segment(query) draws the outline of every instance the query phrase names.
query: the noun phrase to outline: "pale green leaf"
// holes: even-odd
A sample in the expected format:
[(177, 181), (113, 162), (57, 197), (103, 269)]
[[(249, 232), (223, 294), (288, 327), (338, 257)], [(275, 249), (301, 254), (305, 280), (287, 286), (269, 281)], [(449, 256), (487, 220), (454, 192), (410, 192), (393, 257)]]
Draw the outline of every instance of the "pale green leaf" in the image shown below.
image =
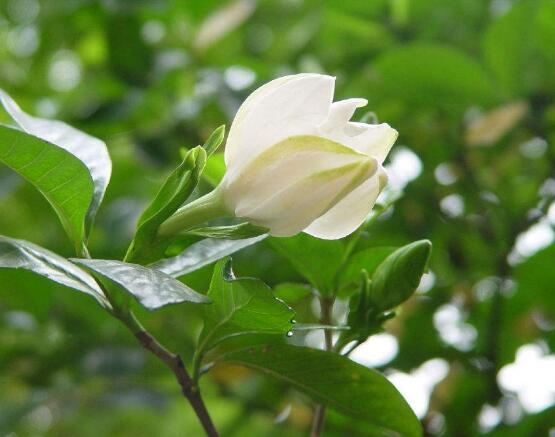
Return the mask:
[(205, 239), (193, 244), (180, 254), (176, 256), (162, 260), (151, 265), (154, 268), (174, 277), (178, 277), (183, 276), (215, 262), (240, 250), (265, 239), (268, 235), (262, 235), (256, 237), (238, 240), (231, 240), (225, 239), (221, 240), (213, 239)]
[(103, 283), (107, 280), (116, 285), (120, 290), (132, 295), (147, 309), (154, 310), (166, 305), (183, 302), (202, 303), (209, 303), (211, 300), (168, 275), (157, 270), (133, 264), (112, 260), (86, 259), (72, 259), (72, 261), (86, 268)]
[(92, 276), (64, 258), (48, 250), (27, 241), (0, 236), (0, 268), (21, 269), (33, 272), (65, 286), (89, 295), (96, 299), (104, 308), (111, 308), (103, 292)]

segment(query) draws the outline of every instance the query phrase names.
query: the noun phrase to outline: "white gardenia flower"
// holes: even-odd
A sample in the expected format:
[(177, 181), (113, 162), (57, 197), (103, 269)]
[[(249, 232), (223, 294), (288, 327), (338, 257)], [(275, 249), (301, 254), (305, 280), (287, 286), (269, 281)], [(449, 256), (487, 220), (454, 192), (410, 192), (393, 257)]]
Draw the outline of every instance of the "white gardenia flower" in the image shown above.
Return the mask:
[(226, 173), (218, 187), (210, 193), (184, 206), (158, 228), (161, 236), (168, 236), (185, 231), (203, 222), (226, 215), (245, 219), (255, 225), (268, 229), (271, 235), (283, 237), (291, 236), (303, 231), (316, 237), (326, 239), (339, 239), (351, 233), (361, 225), (371, 210), (380, 192), (388, 181), (382, 163), (399, 134), (386, 123), (375, 125), (349, 121), (356, 109), (367, 104), (365, 99), (356, 98), (333, 102), (335, 77), (317, 74), (298, 74), (273, 80), (252, 93), (238, 110), (229, 132), (225, 150)]
[(387, 124), (374, 125), (349, 121), (356, 109), (367, 104), (366, 99), (356, 98), (333, 102), (335, 77), (317, 74), (297, 74), (276, 79), (259, 88), (249, 96), (237, 112), (229, 133), (225, 151), (226, 173), (219, 187), (226, 208), (236, 216), (268, 229), (271, 235), (284, 237), (294, 235), (302, 231), (322, 239), (338, 239), (350, 234), (360, 226), (371, 210), (380, 192), (388, 180), (382, 164), (399, 133)]

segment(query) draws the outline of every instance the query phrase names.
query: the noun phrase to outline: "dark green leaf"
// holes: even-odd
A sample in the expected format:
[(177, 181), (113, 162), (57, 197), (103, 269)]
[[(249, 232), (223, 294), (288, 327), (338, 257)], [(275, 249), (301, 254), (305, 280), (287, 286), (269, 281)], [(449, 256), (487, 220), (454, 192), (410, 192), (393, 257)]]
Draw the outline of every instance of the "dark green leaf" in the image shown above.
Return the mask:
[(420, 282), (422, 275), (425, 273), (430, 255), (432, 246), (430, 240), (420, 240), (399, 248), (385, 259), (376, 269), (373, 275), (369, 295), (370, 300), (377, 310), (387, 310), (396, 307), (406, 300), (414, 293)]
[(48, 250), (27, 241), (14, 239), (0, 235), (0, 268), (21, 269), (33, 272), (65, 286), (89, 295), (96, 299), (103, 307), (110, 308), (110, 305), (96, 281), (89, 274), (62, 257)]
[(205, 150), (207, 155), (208, 156), (212, 155), (219, 147), (222, 143), (225, 135), (225, 125), (223, 125), (214, 130), (213, 132), (207, 140), (202, 146)]
[(85, 223), (88, 212), (93, 196), (93, 182), (86, 166), (72, 154), (60, 147), (17, 129), (0, 125), (0, 161), (22, 176), (37, 188), (49, 202), (57, 213), (64, 228), (70, 237), (79, 253), (83, 253), (86, 238)]
[(284, 257), (289, 260), (298, 272), (302, 275), (319, 291), (323, 294), (330, 294), (334, 287), (334, 278), (342, 263), (344, 251), (342, 243), (338, 240), (322, 240), (311, 236), (307, 234), (302, 233), (296, 236), (288, 238), (272, 238), (269, 240), (272, 246)]
[(154, 310), (169, 304), (185, 302), (200, 303), (209, 303), (210, 299), (203, 295), (198, 293), (170, 276), (157, 270), (134, 264), (111, 260), (87, 259), (72, 259), (71, 261), (85, 267), (105, 285), (107, 280), (116, 285), (118, 289), (132, 295), (147, 309)]
[(179, 255), (171, 258), (165, 259), (151, 265), (154, 268), (174, 277), (180, 277), (199, 269), (234, 253), (244, 248), (252, 245), (266, 238), (268, 235), (262, 235), (257, 237), (240, 240), (226, 240), (204, 239), (192, 245)]
[(235, 278), (229, 260), (221, 260), (216, 264), (208, 296), (212, 299), (213, 304), (204, 308), (204, 327), (199, 338), (198, 353), (201, 354), (205, 351), (210, 349), (226, 339), (240, 335), (253, 334), (280, 334), (284, 335), (292, 329), (294, 313), (287, 305), (275, 298), (270, 288), (261, 281), (251, 278)]
[[(80, 196), (89, 201), (85, 229), (86, 235), (90, 231), (94, 218), (103, 198), (111, 176), (112, 163), (105, 143), (99, 139), (91, 136), (60, 121), (34, 117), (22, 111), (9, 95), (0, 89), (0, 101), (9, 115), (19, 128), (29, 134), (62, 148), (76, 157), (85, 165), (89, 172), (94, 185), (94, 192), (91, 200), (85, 195)], [(76, 182), (72, 181), (72, 185)]]
[(143, 213), (139, 219), (136, 234), (125, 259), (146, 262), (153, 261), (161, 256), (165, 247), (157, 238), (157, 233), (159, 226), (175, 212), (189, 197), (197, 185), (206, 161), (206, 152), (200, 146), (188, 151), (183, 161), (168, 177), (152, 202)]
[(259, 346), (227, 354), (221, 359), (225, 362), (242, 365), (252, 368), (289, 384), (312, 398), (317, 402), (322, 403), (354, 418), (363, 420), (379, 429), (383, 434), (407, 437), (416, 437), (422, 435), (420, 423), (402, 396), (382, 374), (358, 364), (341, 355), (320, 350), (288, 345), (273, 345), (271, 346)]

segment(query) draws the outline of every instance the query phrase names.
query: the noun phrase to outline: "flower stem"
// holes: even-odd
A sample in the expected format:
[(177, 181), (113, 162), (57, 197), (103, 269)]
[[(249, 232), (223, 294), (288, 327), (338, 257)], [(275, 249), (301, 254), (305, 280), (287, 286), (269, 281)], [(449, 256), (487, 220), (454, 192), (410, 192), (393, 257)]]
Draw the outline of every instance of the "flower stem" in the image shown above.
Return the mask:
[(178, 234), (186, 231), (211, 220), (229, 215), (229, 213), (225, 207), (220, 190), (217, 188), (209, 193), (180, 208), (177, 212), (164, 222), (159, 228), (158, 232), (161, 237), (166, 237)]

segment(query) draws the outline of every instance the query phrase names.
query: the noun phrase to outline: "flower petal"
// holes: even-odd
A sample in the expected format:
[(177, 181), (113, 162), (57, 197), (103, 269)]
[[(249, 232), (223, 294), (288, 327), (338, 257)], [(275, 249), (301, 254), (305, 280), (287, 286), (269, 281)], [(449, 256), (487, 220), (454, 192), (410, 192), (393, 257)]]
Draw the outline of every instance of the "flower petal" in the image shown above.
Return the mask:
[(323, 133), (336, 130), (344, 130), (344, 129), (357, 108), (366, 106), (368, 102), (366, 99), (358, 98), (352, 98), (332, 103), (327, 119), (320, 127)]
[(228, 168), (240, 167), (274, 144), (290, 136), (303, 134), (308, 135), (316, 133), (316, 126), (322, 123), (328, 115), (333, 96), (335, 78), (331, 76), (316, 74), (298, 74), (277, 79), (261, 87), (250, 96), (240, 108), (233, 122), (227, 139), (225, 159)]
[[(249, 217), (251, 212), (278, 192), (318, 173), (340, 168), (355, 163), (368, 160), (368, 157), (345, 146), (322, 137), (301, 135), (291, 137), (279, 142), (259, 155), (249, 163), (239, 168), (227, 171), (221, 185), (225, 193), (225, 200), (229, 209), (234, 211), (235, 215), (242, 217)], [(322, 213), (320, 211), (313, 219)]]
[(377, 124), (378, 125), (351, 122), (348, 125), (350, 129), (358, 129), (362, 131), (356, 135), (352, 136), (348, 139), (342, 137), (341, 142), (351, 147), (360, 152), (371, 155), (382, 164), (398, 136), (398, 132), (387, 123)]
[(375, 175), (360, 185), (307, 227), (304, 232), (321, 239), (337, 239), (345, 237), (354, 231), (362, 224), (374, 205), (379, 194), (387, 182), (387, 175), (381, 165)]
[(377, 162), (370, 158), (364, 158), (357, 162), (317, 173), (285, 187), (250, 211), (248, 217), (251, 222), (270, 229), (269, 233), (274, 236), (285, 237), (294, 235), (300, 232), (318, 216), (333, 208), (335, 204), (375, 174)]
[(334, 141), (338, 142), (354, 149), (362, 153), (367, 154), (375, 158), (382, 164), (397, 138), (398, 132), (386, 123), (376, 125), (363, 123), (348, 122), (340, 129), (334, 129), (333, 131), (323, 132), (322, 135)]

